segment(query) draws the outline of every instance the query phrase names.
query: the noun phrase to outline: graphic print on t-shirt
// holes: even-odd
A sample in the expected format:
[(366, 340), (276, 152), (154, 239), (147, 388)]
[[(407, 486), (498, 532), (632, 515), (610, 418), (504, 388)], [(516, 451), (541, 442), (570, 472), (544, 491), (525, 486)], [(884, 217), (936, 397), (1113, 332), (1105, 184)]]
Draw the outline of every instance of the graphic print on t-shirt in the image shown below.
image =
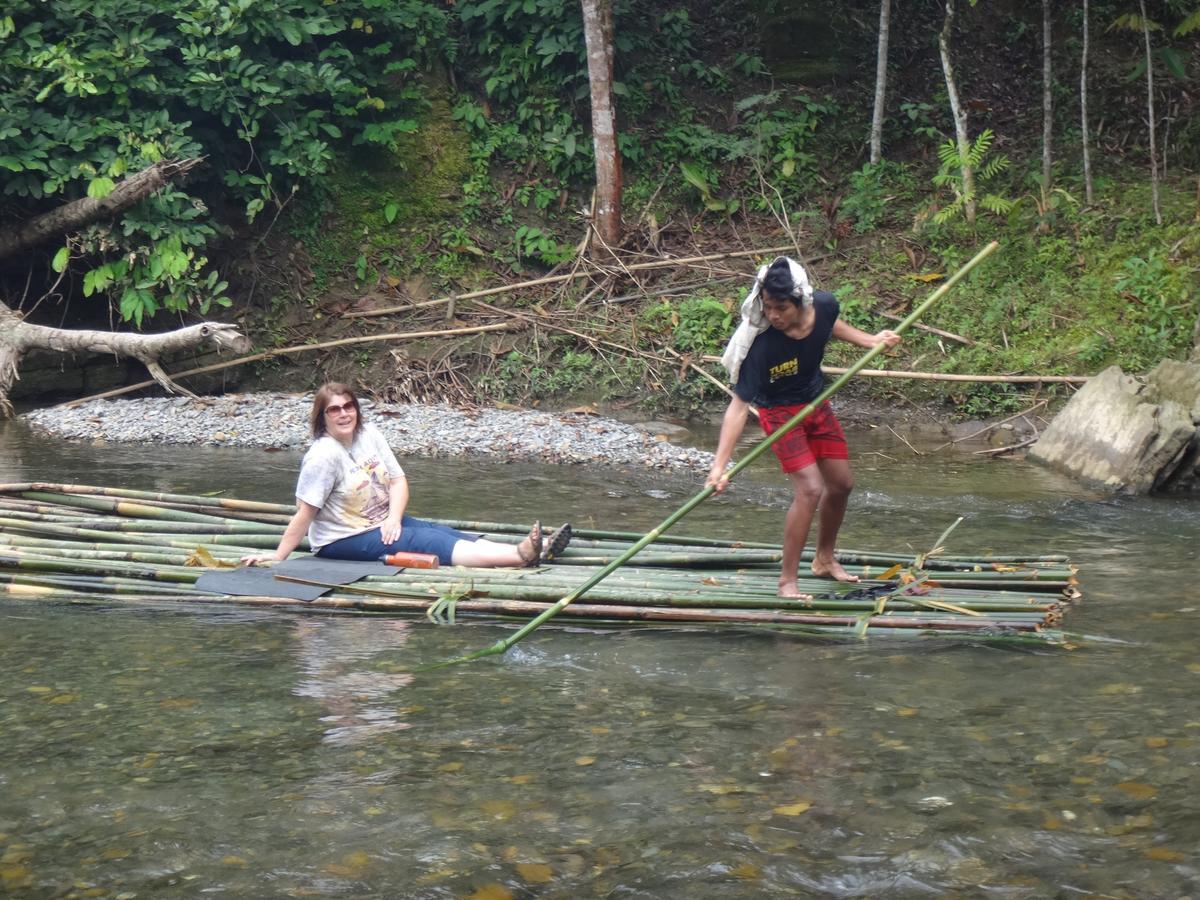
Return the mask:
[(799, 362), (797, 358), (793, 357), (792, 359), (770, 367), (769, 372), (769, 381), (773, 383), (782, 378), (798, 374), (799, 368)]
[(347, 467), (345, 496), (343, 508), (343, 514), (347, 523), (358, 528), (365, 528), (386, 518), (389, 508), (388, 485), (388, 475), (378, 455), (373, 455), (362, 461), (355, 461), (354, 467)]

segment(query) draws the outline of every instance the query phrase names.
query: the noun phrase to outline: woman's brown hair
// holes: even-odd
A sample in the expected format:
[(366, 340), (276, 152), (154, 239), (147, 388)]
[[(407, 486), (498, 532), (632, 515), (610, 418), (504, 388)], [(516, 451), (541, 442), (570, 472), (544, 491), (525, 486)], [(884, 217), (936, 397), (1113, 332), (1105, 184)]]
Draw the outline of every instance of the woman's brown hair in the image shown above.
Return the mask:
[(320, 438), (326, 434), (325, 411), (332, 398), (339, 395), (347, 396), (357, 412), (354, 435), (357, 437), (363, 425), (364, 416), (355, 392), (348, 385), (338, 382), (329, 382), (319, 387), (315, 395), (310, 415), (310, 429), (314, 439)]

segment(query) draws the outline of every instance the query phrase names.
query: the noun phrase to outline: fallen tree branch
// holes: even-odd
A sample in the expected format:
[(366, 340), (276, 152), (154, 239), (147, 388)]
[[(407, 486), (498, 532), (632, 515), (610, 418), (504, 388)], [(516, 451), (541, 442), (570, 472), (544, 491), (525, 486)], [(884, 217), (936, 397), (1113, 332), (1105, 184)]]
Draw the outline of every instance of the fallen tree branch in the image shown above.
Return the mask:
[[(493, 325), (378, 335), (339, 339), (316, 344), (295, 345), (255, 354), (224, 362), (182, 371), (172, 375), (175, 379), (218, 371), (244, 364), (287, 354), (296, 354), (333, 347), (376, 342), (390, 340), (395, 341), (400, 340), (513, 330), (513, 324), (505, 322)], [(155, 381), (144, 381), (135, 384), (59, 404), (56, 408), (62, 407), (69, 408), (94, 400), (105, 399), (130, 393), (153, 385)]]
[(105, 197), (97, 199), (87, 197), (67, 203), (18, 226), (0, 230), (0, 260), (32, 247), (52, 237), (69, 233), (102, 218), (117, 215), (155, 192), (201, 163), (203, 158), (188, 158), (180, 160), (162, 161), (122, 180)]
[(1036, 442), (1040, 436), (1036, 435), (1014, 444), (996, 448), (989, 448), (981, 450), (971, 451), (976, 455), (991, 455), (998, 454), (1022, 448), (1030, 445)]
[(991, 423), (980, 429), (968, 435), (950, 441), (936, 448), (934, 452), (939, 451), (949, 446), (978, 437), (994, 429), (1015, 419), (1023, 417), (1029, 413), (1046, 405), (1050, 401), (1043, 399), (1026, 409), (1001, 420)]
[(30, 324), (0, 301), (0, 418), (12, 416), (12, 408), (8, 395), (12, 385), (18, 378), (19, 365), (24, 355), (33, 349), (50, 350), (68, 354), (89, 353), (110, 353), (115, 356), (136, 358), (148, 368), (153, 380), (146, 384), (157, 383), (170, 393), (191, 394), (176, 384), (158, 363), (161, 356), (207, 343), (237, 351), (248, 349), (248, 343), (233, 324), (206, 322), (157, 334), (64, 329)]

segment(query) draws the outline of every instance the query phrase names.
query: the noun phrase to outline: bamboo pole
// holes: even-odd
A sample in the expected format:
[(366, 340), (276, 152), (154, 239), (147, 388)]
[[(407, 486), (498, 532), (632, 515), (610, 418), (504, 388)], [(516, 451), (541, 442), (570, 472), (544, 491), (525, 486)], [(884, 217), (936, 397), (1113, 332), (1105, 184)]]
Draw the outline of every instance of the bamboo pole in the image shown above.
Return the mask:
[[(866, 377), (874, 377), (947, 382), (1033, 384), (1083, 384), (1090, 380), (1090, 376), (1016, 375), (948, 374), (899, 370), (856, 369), (854, 374)], [(822, 366), (822, 373), (833, 375), (839, 375), (847, 373), (849, 369), (841, 367)], [(719, 362), (721, 357), (705, 355), (700, 358), (706, 362)]]
[[(560, 283), (590, 277), (595, 273), (590, 270), (583, 270), (555, 276), (548, 276), (523, 282), (438, 298), (414, 304), (401, 305), (372, 310), (344, 313), (342, 318), (363, 318), (383, 316), (414, 309), (508, 293), (522, 289)], [(727, 259), (785, 253), (794, 249), (790, 246), (783, 246), (690, 257), (656, 260), (644, 263), (633, 263), (621, 266), (624, 272), (643, 271), (680, 266), (688, 266), (698, 263)]]
[(185, 495), (101, 486), (43, 482), (0, 483), (0, 493), (18, 494), (24, 491), (47, 491), (66, 494), (93, 495), (141, 500), (154, 500), (164, 502), (178, 502), (203, 506), (246, 511), (291, 514), (295, 511), (294, 507), (281, 504), (207, 496)]
[[(643, 549), (712, 495), (715, 489), (709, 484), (661, 523), (637, 541), (620, 557), (607, 565), (577, 588), (512, 635), (476, 652), (438, 664), (443, 666), (503, 653), (541, 625), (576, 600)], [(852, 376), (883, 351), (884, 347), (880, 344), (870, 349), (854, 365), (790, 420), (761, 442), (726, 473), (727, 481), (735, 476), (802, 421), (846, 383)], [(907, 316), (894, 330), (898, 333), (905, 331), (981, 262), (998, 249), (999, 243), (991, 242)]]

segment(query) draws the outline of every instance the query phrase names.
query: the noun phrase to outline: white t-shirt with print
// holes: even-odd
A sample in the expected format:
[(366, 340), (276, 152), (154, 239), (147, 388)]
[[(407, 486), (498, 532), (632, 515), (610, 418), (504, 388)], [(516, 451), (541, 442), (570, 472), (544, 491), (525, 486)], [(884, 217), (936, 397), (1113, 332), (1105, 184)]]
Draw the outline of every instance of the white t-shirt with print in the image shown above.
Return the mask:
[(328, 434), (315, 441), (303, 458), (296, 491), (297, 499), (318, 508), (318, 512), (308, 531), (309, 546), (314, 551), (334, 541), (366, 531), (385, 520), (389, 509), (388, 489), (392, 478), (405, 476), (403, 470), (380, 432), (370, 423), (363, 425), (349, 448)]

